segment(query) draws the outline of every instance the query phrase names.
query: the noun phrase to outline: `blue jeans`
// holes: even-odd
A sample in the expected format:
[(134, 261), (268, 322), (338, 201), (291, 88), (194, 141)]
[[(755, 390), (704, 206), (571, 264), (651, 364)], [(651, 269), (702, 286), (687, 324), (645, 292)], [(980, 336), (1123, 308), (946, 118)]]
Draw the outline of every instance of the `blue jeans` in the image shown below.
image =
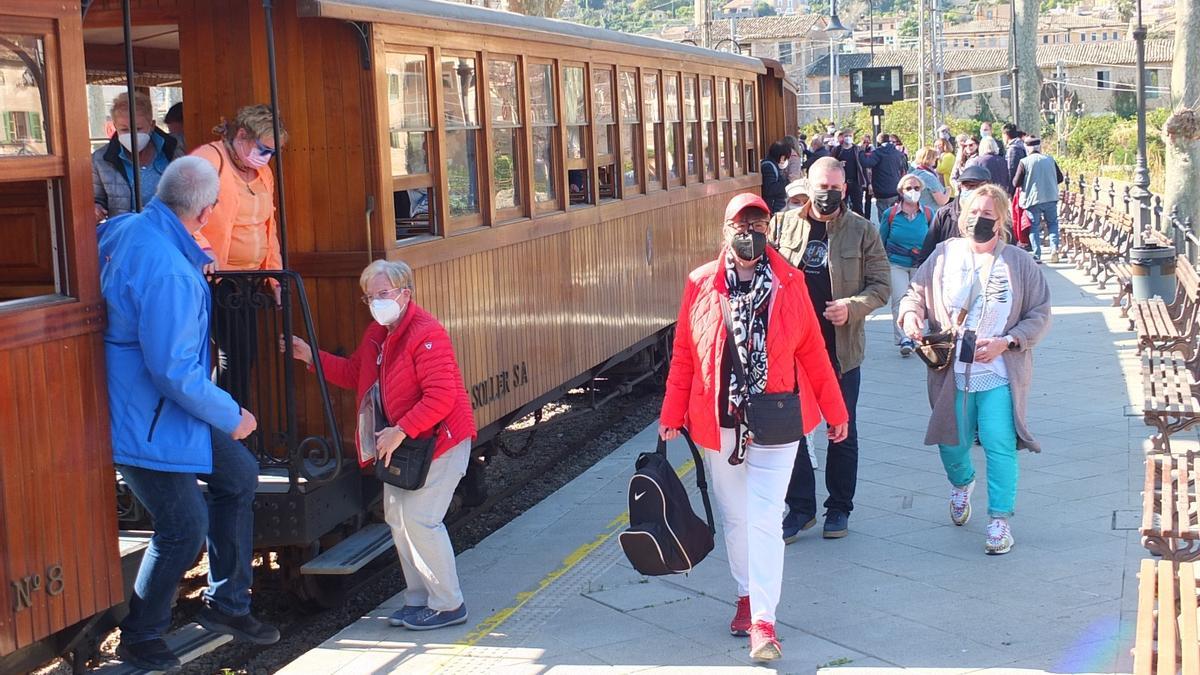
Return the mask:
[(1059, 249), (1058, 201), (1029, 206), (1026, 211), (1029, 215), (1031, 223), (1030, 236), (1030, 242), (1034, 258), (1041, 260), (1041, 239), (1040, 234), (1041, 230), (1040, 223), (1044, 220), (1049, 232), (1052, 251), (1056, 253)]
[[(953, 446), (939, 445), (941, 458), (949, 480), (955, 487), (964, 487), (976, 478), (971, 458), (971, 450), (977, 428), (984, 451), (987, 466), (988, 514), (993, 518), (1009, 518), (1014, 511), (1018, 477), (1017, 439), (1014, 422), (1012, 397), (1010, 387), (1006, 385), (985, 391), (968, 393), (956, 391), (955, 404), (959, 443)], [(964, 395), (967, 401), (965, 418), (963, 402)]]
[[(826, 484), (829, 495), (823, 504), (826, 509), (850, 513), (853, 509), (853, 500), (856, 490), (859, 449), (856, 422), (856, 410), (861, 380), (861, 368), (855, 368), (841, 375), (839, 382), (845, 405), (849, 414), (848, 435), (841, 443), (828, 443), (826, 462)], [(807, 515), (816, 515), (815, 474), (807, 449), (806, 439), (801, 437), (785, 499), (789, 512)]]
[[(253, 505), (258, 477), (258, 462), (242, 444), (223, 432), (212, 429), (213, 469), (211, 474), (203, 475), (159, 471), (124, 465), (118, 467), (126, 483), (151, 515), (155, 530), (138, 572), (129, 606), (129, 614), (121, 625), (123, 642), (132, 644), (162, 637), (169, 625), (173, 598), (184, 573), (192, 567), (206, 539), (209, 557), (209, 585), (203, 596), (205, 602), (227, 615), (238, 616), (249, 614), (254, 524)], [(196, 480), (207, 483), (207, 494), (202, 492)]]

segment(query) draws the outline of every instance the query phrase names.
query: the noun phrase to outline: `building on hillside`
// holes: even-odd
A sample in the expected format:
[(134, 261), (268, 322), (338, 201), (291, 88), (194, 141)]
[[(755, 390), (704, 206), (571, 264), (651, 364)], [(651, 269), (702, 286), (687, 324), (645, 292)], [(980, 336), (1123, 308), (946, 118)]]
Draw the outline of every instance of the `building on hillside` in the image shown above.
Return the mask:
[(904, 17), (892, 16), (861, 16), (853, 26), (852, 37), (856, 50), (869, 50), (873, 38), (876, 48), (896, 46), (898, 40), (898, 28)]
[[(1119, 21), (1093, 16), (1083, 16), (1070, 14), (1039, 15), (1036, 40), (1039, 45), (1076, 44), (1087, 44), (1099, 42), (1114, 42), (1129, 38), (1130, 25)], [(960, 24), (946, 24), (943, 32), (946, 49), (963, 48), (1008, 48), (1011, 25), (1008, 14), (997, 14), (995, 19), (978, 19)], [(1002, 7), (1007, 12), (1008, 4)]]
[[(1065, 97), (1068, 109), (1087, 115), (1115, 111), (1119, 96), (1124, 96), (1127, 103), (1133, 91), (1136, 73), (1136, 51), (1134, 41), (1038, 46), (1037, 61), (1043, 86), (1039, 108), (1052, 111), (1057, 105), (1056, 69), (1059, 64), (1063, 65)], [(1007, 50), (998, 48), (964, 49), (945, 50), (945, 110), (948, 115), (964, 118), (990, 113), (993, 118), (1008, 118), (1010, 107), (1010, 80)], [(830, 97), (830, 60), (825, 54), (811, 64), (806, 74), (807, 89), (819, 93), (814, 100), (801, 98), (799, 116), (801, 123), (830, 118), (831, 107), (842, 111), (843, 119), (858, 106), (849, 101), (849, 73), (852, 69), (874, 66), (901, 66), (904, 71), (906, 98), (916, 98), (918, 55), (914, 50), (877, 50), (873, 58), (867, 53), (841, 54), (836, 60), (836, 101)], [(1150, 108), (1168, 106), (1173, 39), (1157, 39), (1146, 41), (1147, 103)]]
[(737, 19), (754, 18), (754, 6), (757, 0), (733, 0), (721, 6), (715, 13), (715, 17), (719, 19), (728, 19), (732, 18)]

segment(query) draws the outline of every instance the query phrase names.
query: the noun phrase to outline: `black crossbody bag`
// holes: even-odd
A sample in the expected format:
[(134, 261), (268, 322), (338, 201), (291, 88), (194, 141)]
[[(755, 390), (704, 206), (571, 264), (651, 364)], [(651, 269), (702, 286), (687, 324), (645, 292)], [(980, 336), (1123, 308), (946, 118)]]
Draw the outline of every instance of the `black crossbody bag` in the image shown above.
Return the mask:
[[(761, 445), (781, 445), (799, 441), (803, 434), (798, 382), (793, 392), (766, 394), (750, 394), (745, 402), (744, 421), (755, 443)], [(749, 382), (737, 352), (736, 345), (732, 344), (733, 328), (732, 319), (727, 298), (721, 296), (721, 306), (727, 333), (726, 338), (730, 345), (733, 357), (733, 366), (741, 380)], [(735, 451), (738, 456), (744, 454), (739, 435), (739, 448)]]
[[(359, 436), (360, 448), (369, 444), (370, 454), (375, 457), (374, 475), (383, 482), (403, 490), (419, 490), (424, 486), (433, 460), (436, 443), (442, 424), (435, 426), (433, 434), (429, 438), (415, 439), (407, 436), (395, 450), (386, 465), (379, 460), (374, 442), (375, 434), (390, 425), (382, 403), (382, 374), (382, 346), (377, 360), (378, 378), (364, 397), (364, 404), (373, 403), (373, 424), (366, 419), (369, 415), (360, 414), (359, 425)], [(367, 429), (362, 428), (364, 423), (370, 424)]]

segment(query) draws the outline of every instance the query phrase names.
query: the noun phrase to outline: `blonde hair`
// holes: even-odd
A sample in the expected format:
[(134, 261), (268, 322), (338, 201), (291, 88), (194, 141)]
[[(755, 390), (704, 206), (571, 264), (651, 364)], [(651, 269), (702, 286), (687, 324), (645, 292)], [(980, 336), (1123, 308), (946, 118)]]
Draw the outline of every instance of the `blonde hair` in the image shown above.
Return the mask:
[[(244, 130), (254, 141), (272, 137), (274, 120), (270, 107), (264, 104), (257, 104), (241, 107), (233, 121), (222, 118), (220, 123), (212, 129), (213, 133), (223, 136), (226, 140), (231, 141), (235, 138), (239, 130)], [(277, 140), (276, 145), (281, 147), (287, 141), (288, 135), (280, 119), (280, 136)]]
[(415, 283), (413, 271), (410, 266), (401, 261), (391, 261), (383, 259), (378, 259), (370, 263), (360, 274), (360, 286), (365, 294), (369, 284), (376, 276), (384, 275), (395, 288), (415, 291)]
[(937, 151), (931, 147), (926, 146), (918, 150), (915, 156), (915, 163), (919, 166), (926, 166), (926, 167), (935, 165), (939, 156)]
[[(135, 92), (134, 105), (136, 111), (136, 115), (144, 115), (148, 121), (153, 122), (154, 117), (152, 104), (149, 97), (145, 94), (141, 92)], [(129, 117), (129, 105), (128, 92), (122, 92), (114, 100), (110, 109), (110, 116), (115, 119), (118, 114)], [(131, 120), (130, 127), (136, 127), (136, 117)]]
[(986, 136), (979, 140), (978, 147), (979, 153), (985, 155), (1000, 155), (1000, 147), (996, 140), (990, 136)]
[(1006, 192), (996, 185), (991, 183), (987, 183), (973, 190), (962, 206), (958, 224), (959, 233), (966, 238), (971, 234), (968, 228), (968, 223), (971, 209), (978, 200), (986, 197), (992, 199), (993, 208), (996, 212), (996, 223), (1000, 230), (1000, 236), (1006, 240), (1009, 238), (1012, 223), (1011, 219), (1010, 200)]

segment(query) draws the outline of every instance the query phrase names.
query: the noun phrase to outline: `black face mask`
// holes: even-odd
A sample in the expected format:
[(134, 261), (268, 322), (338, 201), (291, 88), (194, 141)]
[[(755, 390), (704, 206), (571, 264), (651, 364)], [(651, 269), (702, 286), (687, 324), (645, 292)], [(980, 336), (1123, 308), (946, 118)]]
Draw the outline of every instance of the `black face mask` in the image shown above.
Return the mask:
[(811, 196), (811, 201), (814, 207), (819, 214), (825, 216), (830, 216), (836, 213), (840, 209), (843, 196), (841, 190), (837, 189), (830, 189), (828, 190), (815, 190)]
[(971, 216), (974, 221), (971, 225), (972, 236), (975, 241), (982, 244), (991, 241), (995, 236), (995, 226), (996, 222), (994, 219), (981, 216)]
[(765, 252), (767, 244), (767, 238), (765, 234), (760, 232), (753, 231), (749, 232), (735, 234), (731, 241), (731, 247), (735, 255), (740, 259), (747, 262), (758, 260)]

